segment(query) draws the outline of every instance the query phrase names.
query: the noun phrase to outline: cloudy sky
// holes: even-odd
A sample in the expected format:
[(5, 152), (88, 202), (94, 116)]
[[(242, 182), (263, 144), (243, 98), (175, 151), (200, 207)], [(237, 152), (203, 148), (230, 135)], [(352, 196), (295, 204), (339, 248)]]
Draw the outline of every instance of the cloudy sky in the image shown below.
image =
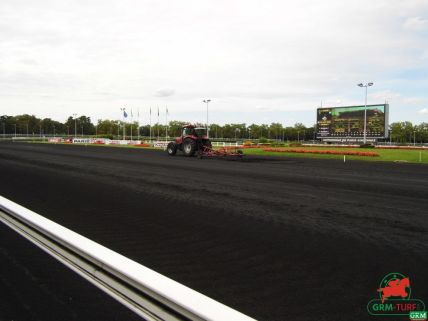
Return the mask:
[(374, 81), (374, 86), (369, 89), (368, 104), (390, 102), (391, 121), (408, 120), (415, 122), (428, 121), (428, 0), (422, 0), (323, 0), (218, 0), (214, 1), (198, 0), (169, 1), (165, 0), (124, 0), (118, 1), (0, 0), (0, 114), (13, 115), (27, 113), (63, 121), (72, 113), (85, 114), (95, 119), (104, 118), (119, 119), (121, 106), (139, 113), (143, 123), (148, 122), (149, 106), (154, 110), (154, 122), (159, 105), (162, 115), (167, 105), (170, 112), (170, 118), (191, 121), (204, 121), (205, 114), (204, 98), (210, 98), (210, 121), (218, 123), (236, 122), (255, 123), (279, 122), (288, 125), (301, 122), (309, 126), (315, 122), (315, 110), (321, 103), (325, 106), (364, 104), (364, 91), (356, 83)]

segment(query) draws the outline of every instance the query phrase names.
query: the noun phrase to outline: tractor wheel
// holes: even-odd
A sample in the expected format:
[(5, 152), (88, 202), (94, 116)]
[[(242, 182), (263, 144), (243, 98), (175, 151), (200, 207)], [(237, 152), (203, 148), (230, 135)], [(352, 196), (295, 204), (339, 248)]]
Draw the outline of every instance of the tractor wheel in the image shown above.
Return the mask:
[(167, 149), (168, 155), (173, 156), (176, 154), (177, 150), (177, 144), (175, 142), (171, 142), (167, 145)]
[(183, 151), (184, 155), (188, 157), (193, 156), (197, 148), (195, 140), (191, 139), (185, 139), (183, 143)]

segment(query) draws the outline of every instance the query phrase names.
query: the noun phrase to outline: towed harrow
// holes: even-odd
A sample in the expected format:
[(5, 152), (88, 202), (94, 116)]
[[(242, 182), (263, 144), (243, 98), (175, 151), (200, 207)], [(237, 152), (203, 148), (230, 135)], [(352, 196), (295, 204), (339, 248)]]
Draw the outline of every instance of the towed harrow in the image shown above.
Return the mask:
[(198, 158), (208, 157), (229, 158), (235, 157), (238, 158), (242, 158), (243, 156), (242, 150), (241, 150), (237, 148), (225, 148), (223, 147), (216, 150), (211, 147), (203, 146), (198, 152), (197, 157), (198, 155)]

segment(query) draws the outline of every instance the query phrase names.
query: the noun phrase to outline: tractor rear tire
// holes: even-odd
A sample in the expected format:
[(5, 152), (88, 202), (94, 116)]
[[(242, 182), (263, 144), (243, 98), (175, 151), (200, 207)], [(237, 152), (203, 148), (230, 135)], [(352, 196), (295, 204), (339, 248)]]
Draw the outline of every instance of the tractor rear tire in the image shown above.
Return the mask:
[(185, 156), (189, 157), (193, 156), (197, 148), (197, 145), (195, 140), (188, 138), (189, 139), (185, 139), (183, 143), (183, 152)]
[(171, 142), (167, 145), (167, 149), (168, 155), (173, 156), (176, 154), (177, 150), (177, 144), (175, 142)]

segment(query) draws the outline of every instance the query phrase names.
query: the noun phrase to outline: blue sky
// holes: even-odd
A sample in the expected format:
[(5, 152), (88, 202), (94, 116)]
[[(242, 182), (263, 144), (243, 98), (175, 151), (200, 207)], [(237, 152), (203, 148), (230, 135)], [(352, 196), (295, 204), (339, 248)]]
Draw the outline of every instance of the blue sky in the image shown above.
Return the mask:
[(210, 121), (218, 123), (262, 123), (279, 122), (287, 126), (299, 122), (311, 126), (315, 121), (316, 108), (323, 102), (324, 107), (364, 104), (364, 89), (357, 87), (357, 83), (373, 81), (368, 97), (368, 104), (390, 102), (390, 121), (408, 120), (417, 123), (428, 121), (428, 0), (384, 0), (370, 1), (326, 0), (321, 2), (313, 0), (227, 0), (191, 0), (175, 1), (155, 0), (91, 1), (3, 0), (0, 4), (0, 114), (16, 114), (29, 113), (62, 121), (73, 113), (84, 114), (96, 119), (102, 118), (119, 119), (121, 107), (140, 111), (141, 123), (148, 123), (149, 106), (163, 110), (167, 104), (171, 119), (203, 122), (205, 118), (204, 98), (210, 98)]

